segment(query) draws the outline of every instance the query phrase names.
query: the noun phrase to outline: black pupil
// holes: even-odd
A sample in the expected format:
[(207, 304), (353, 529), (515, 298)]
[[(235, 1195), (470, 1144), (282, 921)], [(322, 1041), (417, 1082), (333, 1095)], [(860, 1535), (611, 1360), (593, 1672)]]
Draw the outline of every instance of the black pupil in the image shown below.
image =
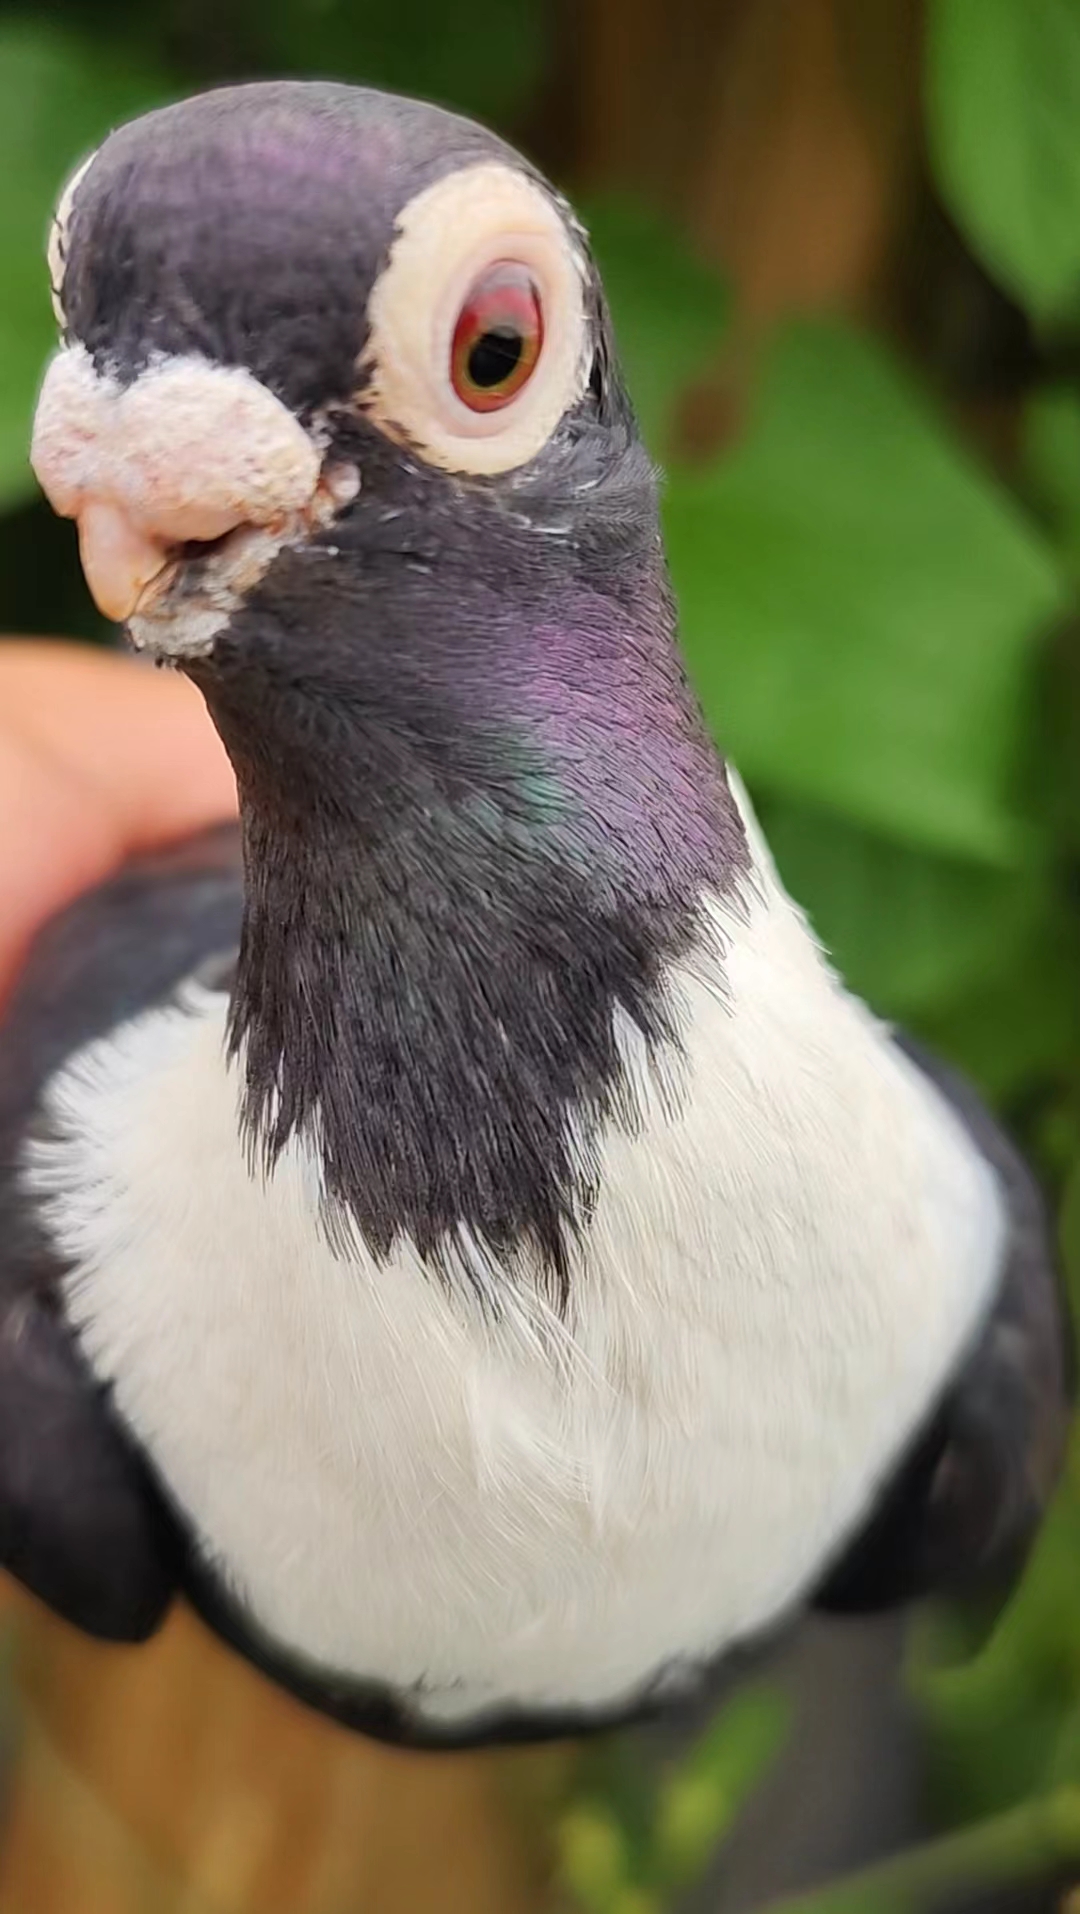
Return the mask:
[(517, 368), (523, 352), (523, 340), (519, 331), (511, 324), (503, 324), (486, 331), (471, 348), (467, 362), (469, 378), (473, 385), (484, 390), (489, 390), (505, 382)]

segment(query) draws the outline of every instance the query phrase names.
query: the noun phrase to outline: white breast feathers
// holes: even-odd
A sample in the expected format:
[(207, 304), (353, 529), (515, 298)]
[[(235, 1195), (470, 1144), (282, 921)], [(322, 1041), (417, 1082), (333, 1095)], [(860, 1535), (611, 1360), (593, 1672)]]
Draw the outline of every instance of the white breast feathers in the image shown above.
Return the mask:
[(339, 1670), (421, 1688), (430, 1715), (459, 1720), (498, 1703), (600, 1705), (627, 1696), (659, 1671), (692, 1664), (759, 1630), (800, 1596), (865, 1515), (882, 1480), (979, 1324), (999, 1268), (1003, 1221), (994, 1179), (938, 1096), (831, 974), (755, 839), (758, 868), (739, 896), (710, 902), (701, 948), (673, 981), (686, 1046), (676, 1099), (645, 1083), (643, 1131), (603, 1138), (601, 1195), (576, 1268), (565, 1322), (523, 1281), (500, 1322), (430, 1276), (407, 1246), (379, 1268), (365, 1255), (337, 1257), (319, 1232), (319, 1166), (302, 1146), (290, 1146), (268, 1184), (250, 1172), (237, 1136), (237, 1078), (223, 1064), (224, 999), (192, 992), (185, 1007), (152, 1012), (77, 1058), (51, 1086), (54, 1137), (35, 1146), (27, 1173), (73, 1271), (65, 1299), (93, 1367), (172, 1488), (229, 1584), (277, 1639)]

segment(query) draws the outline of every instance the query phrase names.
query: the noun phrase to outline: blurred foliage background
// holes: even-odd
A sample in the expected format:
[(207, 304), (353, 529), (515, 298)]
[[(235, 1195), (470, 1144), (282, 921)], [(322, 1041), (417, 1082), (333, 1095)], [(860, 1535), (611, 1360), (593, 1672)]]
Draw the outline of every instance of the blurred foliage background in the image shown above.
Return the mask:
[[(1080, 0), (488, 0), (477, 9), (425, 0), (66, 0), (0, 7), (0, 625), (102, 638), (87, 607), (70, 534), (38, 501), (25, 459), (31, 409), (52, 329), (41, 253), (49, 210), (65, 172), (118, 118), (223, 78), (317, 73), (421, 93), (493, 121), (529, 150), (584, 209), (604, 268), (622, 351), (647, 437), (667, 469), (666, 526), (689, 661), (717, 736), (750, 782), (784, 875), (855, 988), (966, 1067), (1036, 1157), (1065, 1220), (1066, 1250), (1080, 1269)], [(1080, 1451), (1022, 1589), (990, 1632), (969, 1616), (920, 1617), (908, 1647), (907, 1691), (917, 1720), (914, 1849), (880, 1871), (782, 1905), (817, 1910), (990, 1906), (988, 1882), (1018, 1884), (1021, 1906), (1059, 1906), (1080, 1871)], [(765, 1680), (728, 1703), (688, 1754), (624, 1747), (589, 1755), (554, 1823), (558, 1904), (604, 1914), (726, 1906), (723, 1837), (784, 1740), (783, 1687)], [(865, 1760), (884, 1758), (867, 1727)]]

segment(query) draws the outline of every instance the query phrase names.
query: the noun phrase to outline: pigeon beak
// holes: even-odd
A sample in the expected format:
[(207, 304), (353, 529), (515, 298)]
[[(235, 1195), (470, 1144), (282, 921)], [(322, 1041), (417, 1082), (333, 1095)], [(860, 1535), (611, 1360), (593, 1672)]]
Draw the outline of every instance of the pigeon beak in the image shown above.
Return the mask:
[(95, 603), (106, 618), (122, 624), (132, 616), (146, 591), (167, 567), (173, 549), (141, 528), (120, 505), (103, 498), (87, 498), (76, 512), (82, 568)]
[[(108, 619), (128, 625), (134, 617), (159, 615), (161, 600), (190, 557), (213, 558), (213, 588), (243, 593), (261, 575), (283, 537), (314, 530), (350, 502), (359, 488), (359, 476), (352, 464), (323, 466), (323, 447), (267, 388), (246, 371), (175, 359), (153, 364), (126, 386), (98, 370), (82, 345), (66, 346), (55, 355), (45, 375), (35, 417), (30, 463), (55, 511), (77, 521), (83, 571), (96, 604)], [(260, 564), (246, 548), (222, 549), (232, 532), (257, 534)], [(206, 570), (198, 571), (197, 584), (207, 585)]]

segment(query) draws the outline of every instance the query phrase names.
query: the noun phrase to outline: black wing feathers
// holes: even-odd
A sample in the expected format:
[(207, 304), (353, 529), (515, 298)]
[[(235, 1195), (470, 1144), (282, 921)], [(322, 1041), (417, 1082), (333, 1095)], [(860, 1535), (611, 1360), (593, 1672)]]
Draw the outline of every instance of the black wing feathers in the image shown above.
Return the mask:
[(239, 843), (235, 826), (224, 826), (130, 863), (112, 881), (73, 904), (40, 932), (0, 1027), (0, 1562), (50, 1605), (82, 1628), (110, 1639), (139, 1639), (159, 1623), (176, 1585), (179, 1545), (173, 1525), (100, 1389), (88, 1374), (55, 1309), (56, 1286), (63, 1271), (18, 1176), (25, 1139), (41, 1123), (42, 1091), (58, 1067), (80, 1046), (167, 997), (196, 967), (236, 944), (241, 906)]

